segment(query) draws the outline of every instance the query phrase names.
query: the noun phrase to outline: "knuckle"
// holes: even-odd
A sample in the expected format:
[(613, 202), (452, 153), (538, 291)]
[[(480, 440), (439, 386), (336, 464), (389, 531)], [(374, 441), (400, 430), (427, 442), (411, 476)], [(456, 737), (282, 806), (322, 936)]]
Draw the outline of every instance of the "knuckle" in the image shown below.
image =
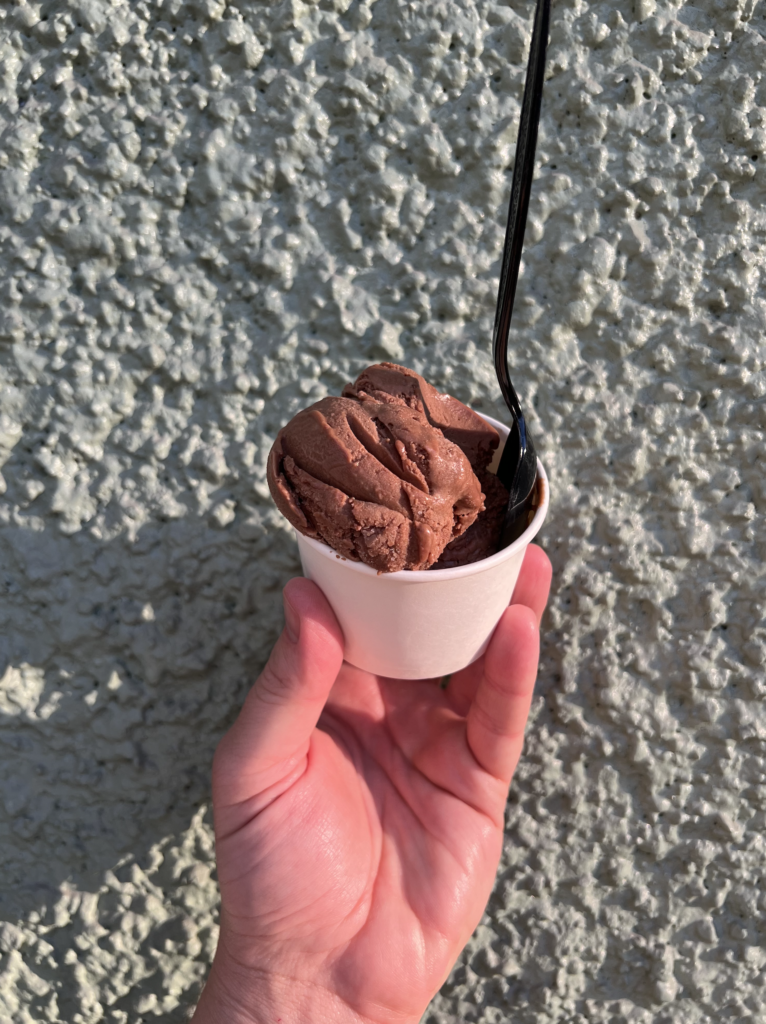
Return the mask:
[(487, 702), (491, 701), (501, 706), (506, 704), (516, 696), (514, 683), (510, 673), (503, 667), (498, 671), (487, 670), (483, 682), (483, 696)]
[(228, 774), (231, 757), (231, 744), (229, 731), (222, 738), (218, 744), (214, 753), (212, 765), (212, 783), (214, 787)]
[(505, 737), (505, 732), (503, 725), (491, 711), (478, 700), (473, 709), (476, 723), (482, 730), (495, 737)]
[(258, 699), (263, 703), (269, 705), (278, 705), (284, 703), (294, 688), (289, 676), (282, 672), (272, 659), (265, 666), (259, 678), (255, 689)]

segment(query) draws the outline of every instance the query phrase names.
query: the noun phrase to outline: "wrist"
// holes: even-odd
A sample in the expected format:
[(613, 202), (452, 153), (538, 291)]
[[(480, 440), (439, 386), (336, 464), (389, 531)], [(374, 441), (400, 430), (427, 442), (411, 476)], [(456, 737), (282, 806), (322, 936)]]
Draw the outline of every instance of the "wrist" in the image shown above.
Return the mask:
[(378, 1024), (351, 1010), (338, 996), (323, 987), (272, 973), (219, 962), (217, 958), (211, 970), (191, 1024), (310, 1024)]

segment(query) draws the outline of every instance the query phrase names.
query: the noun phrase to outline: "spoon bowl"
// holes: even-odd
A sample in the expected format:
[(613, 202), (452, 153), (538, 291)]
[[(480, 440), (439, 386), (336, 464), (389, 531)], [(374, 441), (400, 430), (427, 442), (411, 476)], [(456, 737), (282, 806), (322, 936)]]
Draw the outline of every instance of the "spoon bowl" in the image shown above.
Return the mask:
[(538, 479), (537, 456), (531, 436), (526, 431), (523, 415), (514, 422), (498, 468), (497, 474), (509, 491), (509, 499), (499, 547), (501, 549), (510, 544), (520, 536), (527, 527), (534, 514)]

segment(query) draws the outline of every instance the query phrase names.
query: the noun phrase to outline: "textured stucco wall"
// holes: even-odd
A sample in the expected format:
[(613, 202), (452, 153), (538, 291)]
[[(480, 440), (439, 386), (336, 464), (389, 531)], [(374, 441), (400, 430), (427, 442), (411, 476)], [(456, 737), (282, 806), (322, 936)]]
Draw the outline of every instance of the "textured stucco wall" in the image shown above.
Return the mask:
[[(280, 586), (299, 569), (294, 542), (268, 502), (264, 457), (281, 422), (382, 356), (407, 363), (483, 411), (500, 413), (489, 356), (494, 299), (532, 7), (528, 0), (258, 2), (245, 0), (50, 0), (0, 4), (0, 459), (2, 463), (0, 613), (0, 1022), (184, 1021), (215, 947), (217, 901), (207, 787), (212, 751), (280, 627)], [(764, 375), (766, 310), (760, 284), (766, 244), (766, 7), (751, 0), (554, 0), (549, 72), (513, 350), (514, 373), (554, 489), (543, 540), (556, 569), (533, 724), (509, 803), (506, 852), (485, 922), (424, 1020), (435, 1023), (766, 1021), (766, 751), (764, 593)]]

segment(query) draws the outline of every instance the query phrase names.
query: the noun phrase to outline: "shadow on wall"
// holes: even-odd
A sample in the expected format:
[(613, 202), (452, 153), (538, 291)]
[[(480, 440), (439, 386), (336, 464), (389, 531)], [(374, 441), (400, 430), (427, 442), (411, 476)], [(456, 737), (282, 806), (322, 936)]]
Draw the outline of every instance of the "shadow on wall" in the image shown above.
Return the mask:
[(271, 511), (259, 518), (221, 531), (189, 518), (141, 527), (135, 540), (98, 541), (83, 532), (67, 537), (7, 526), (0, 541), (6, 613), (0, 649), (0, 866), (0, 920), (12, 921), (53, 905), (62, 882), (92, 892), (111, 868), (129, 851), (139, 859), (156, 842), (187, 827), (197, 807), (208, 799), (210, 767), (215, 746), (234, 716), (282, 625), (281, 587), (300, 570), (296, 544)]

